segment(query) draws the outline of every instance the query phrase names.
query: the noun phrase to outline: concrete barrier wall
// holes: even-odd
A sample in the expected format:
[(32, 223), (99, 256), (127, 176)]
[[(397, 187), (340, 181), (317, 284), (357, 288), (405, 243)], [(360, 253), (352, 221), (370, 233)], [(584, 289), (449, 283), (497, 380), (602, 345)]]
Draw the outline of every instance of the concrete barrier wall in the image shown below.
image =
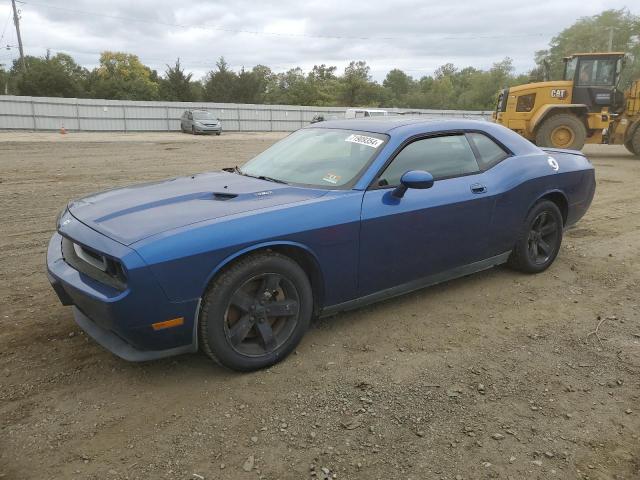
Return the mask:
[[(185, 109), (201, 109), (210, 111), (222, 121), (223, 129), (227, 131), (293, 131), (308, 124), (316, 114), (323, 114), (343, 116), (347, 107), (326, 107), (279, 105), (266, 105), (190, 102), (164, 102), (63, 98), (0, 95), (0, 129), (45, 131), (58, 130), (63, 127), (71, 131), (176, 131), (180, 129), (180, 118)], [(480, 111), (393, 109), (388, 112), (402, 112), (407, 111), (429, 118), (459, 118), (488, 119), (492, 112)]]

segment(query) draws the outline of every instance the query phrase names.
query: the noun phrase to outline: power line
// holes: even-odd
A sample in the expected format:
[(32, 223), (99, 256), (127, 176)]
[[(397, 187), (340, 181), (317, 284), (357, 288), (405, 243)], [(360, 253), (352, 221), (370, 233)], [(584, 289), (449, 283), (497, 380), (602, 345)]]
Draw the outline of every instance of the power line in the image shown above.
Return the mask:
[[(212, 25), (202, 24), (198, 25), (190, 24), (178, 24), (124, 16), (112, 15), (51, 5), (30, 1), (14, 0), (21, 4), (41, 7), (73, 13), (130, 22), (134, 22), (178, 28), (197, 28), (232, 33), (258, 35), (281, 37), (298, 37), (324, 39), (351, 40), (381, 40), (385, 41), (406, 39), (406, 37), (375, 37), (353, 36), (286, 33), (270, 32), (241, 29), (236, 29)], [(538, 32), (539, 33), (503, 34), (475, 35), (464, 34), (454, 35), (438, 36), (438, 40), (463, 40), (486, 39), (514, 38), (523, 37), (540, 37), (552, 35)]]

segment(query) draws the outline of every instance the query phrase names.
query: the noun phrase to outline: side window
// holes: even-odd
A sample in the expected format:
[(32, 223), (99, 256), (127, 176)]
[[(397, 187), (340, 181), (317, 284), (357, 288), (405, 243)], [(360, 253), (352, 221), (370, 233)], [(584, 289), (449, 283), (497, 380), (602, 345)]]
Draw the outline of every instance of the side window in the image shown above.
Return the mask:
[(469, 133), (468, 135), (473, 143), (479, 155), (478, 162), (482, 170), (487, 170), (503, 160), (510, 155), (491, 139), (485, 135), (480, 133)]
[(355, 114), (355, 118), (361, 118), (365, 117), (365, 112), (361, 111), (356, 111)]
[(569, 60), (568, 60), (565, 67), (565, 71), (564, 80), (574, 81), (576, 68), (577, 66), (578, 59), (579, 58), (575, 57)]
[(187, 117), (190, 120), (194, 119), (193, 118), (193, 116), (191, 112), (188, 112)]
[(449, 136), (433, 137), (415, 141), (406, 146), (394, 159), (381, 176), (378, 184), (382, 186), (388, 185), (393, 186), (399, 185), (401, 176), (406, 172), (412, 170), (423, 170), (431, 173), (435, 180), (478, 172), (479, 167), (469, 143), (464, 135), (451, 135)]

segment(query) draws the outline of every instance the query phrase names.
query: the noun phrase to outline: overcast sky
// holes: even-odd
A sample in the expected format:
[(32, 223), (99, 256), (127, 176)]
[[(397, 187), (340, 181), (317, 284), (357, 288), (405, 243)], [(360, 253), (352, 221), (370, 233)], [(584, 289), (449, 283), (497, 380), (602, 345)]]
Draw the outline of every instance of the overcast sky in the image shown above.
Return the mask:
[[(43, 55), (47, 50), (68, 52), (81, 64), (90, 68), (96, 65), (101, 50), (118, 50), (137, 54), (144, 63), (161, 72), (178, 57), (187, 69), (200, 77), (215, 66), (216, 59), (222, 55), (234, 69), (263, 64), (278, 72), (297, 66), (307, 71), (315, 64), (337, 65), (340, 72), (350, 60), (364, 60), (370, 65), (374, 79), (381, 81), (389, 70), (396, 67), (417, 78), (432, 73), (440, 65), (451, 62), (458, 66), (485, 68), (507, 56), (511, 57), (518, 72), (525, 72), (533, 66), (533, 52), (546, 47), (551, 37), (581, 16), (593, 15), (605, 9), (628, 7), (634, 13), (640, 13), (637, 0), (542, 0), (531, 2), (488, 0), (465, 1), (401, 0), (390, 1), (286, 0), (275, 2), (240, 0), (171, 0), (26, 0), (20, 3), (22, 36), (26, 55)], [(10, 0), (0, 0), (0, 36), (5, 29), (1, 42), (0, 62), (9, 65), (17, 55), (17, 47), (7, 51), (4, 46), (17, 44), (13, 23), (10, 17)]]

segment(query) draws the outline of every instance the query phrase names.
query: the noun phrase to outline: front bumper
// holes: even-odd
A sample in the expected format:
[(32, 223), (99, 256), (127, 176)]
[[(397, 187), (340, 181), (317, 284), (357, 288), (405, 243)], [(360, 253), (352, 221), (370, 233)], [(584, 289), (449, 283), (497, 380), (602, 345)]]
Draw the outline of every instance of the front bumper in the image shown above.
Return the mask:
[(79, 327), (103, 347), (124, 360), (136, 362), (153, 360), (195, 351), (192, 345), (188, 345), (180, 346), (163, 350), (140, 350), (135, 348), (117, 335), (112, 332), (101, 327), (84, 314), (74, 305), (73, 310), (74, 318)]
[(196, 132), (201, 133), (220, 133), (222, 132), (222, 128), (220, 125), (216, 126), (195, 125), (194, 127)]
[[(127, 267), (127, 289), (119, 290), (104, 284), (72, 268), (63, 258), (61, 245), (62, 235), (56, 232), (50, 242), (47, 254), (47, 265), (49, 281), (63, 305), (72, 305), (76, 322), (88, 335), (117, 356), (130, 361), (144, 361), (196, 351), (197, 347), (195, 323), (199, 301), (173, 302), (169, 301), (150, 270), (134, 251), (103, 236), (75, 220), (70, 224), (66, 225), (61, 233), (79, 243), (89, 246), (100, 244), (100, 251), (107, 255), (115, 253), (109, 251), (109, 245), (119, 254), (117, 258)], [(182, 326), (162, 330), (154, 330), (152, 324), (178, 317), (185, 318)]]

